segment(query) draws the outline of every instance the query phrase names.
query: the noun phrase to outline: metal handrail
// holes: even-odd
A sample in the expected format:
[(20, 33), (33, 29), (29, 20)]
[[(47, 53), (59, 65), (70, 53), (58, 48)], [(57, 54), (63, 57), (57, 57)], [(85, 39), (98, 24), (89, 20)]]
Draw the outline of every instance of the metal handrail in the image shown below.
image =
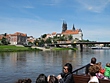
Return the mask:
[(83, 66), (79, 68), (74, 70), (72, 73), (74, 73), (78, 74), (79, 71), (85, 68), (86, 68), (87, 65), (86, 65), (84, 66)]

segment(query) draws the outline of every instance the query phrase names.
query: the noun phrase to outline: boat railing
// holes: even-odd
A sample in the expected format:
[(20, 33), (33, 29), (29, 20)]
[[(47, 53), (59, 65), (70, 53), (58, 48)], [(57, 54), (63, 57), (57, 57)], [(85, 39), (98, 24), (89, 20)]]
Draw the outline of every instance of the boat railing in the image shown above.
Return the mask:
[[(73, 75), (75, 83), (88, 83), (89, 79), (90, 81), (90, 76), (85, 74), (85, 70), (87, 65), (86, 65), (82, 67), (81, 67), (77, 69), (76, 69), (72, 72), (74, 76)], [(99, 83), (110, 83), (110, 80), (100, 79), (99, 78)]]
[(78, 75), (85, 74), (85, 70), (87, 65), (86, 65), (84, 66), (83, 66), (79, 68), (74, 70), (72, 73)]

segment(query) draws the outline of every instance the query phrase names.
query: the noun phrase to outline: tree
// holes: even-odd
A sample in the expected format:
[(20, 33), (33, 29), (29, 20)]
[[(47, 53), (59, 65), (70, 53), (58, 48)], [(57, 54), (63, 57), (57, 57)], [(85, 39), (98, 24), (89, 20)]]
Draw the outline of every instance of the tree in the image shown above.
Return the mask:
[(67, 37), (63, 35), (63, 36), (58, 37), (58, 41), (66, 41), (67, 39)]
[(45, 43), (52, 43), (50, 36), (48, 39), (46, 39)]
[(4, 36), (7, 36), (7, 33), (4, 33)]
[(42, 40), (39, 40), (38, 45), (39, 46), (43, 47), (44, 45), (44, 40), (40, 39)]
[(28, 42), (28, 45), (31, 46), (34, 44), (32, 42)]
[(46, 34), (44, 34), (40, 37), (44, 38), (48, 35)]
[(37, 38), (34, 42), (34, 46), (35, 44), (37, 46), (39, 42), (39, 40)]
[(72, 35), (69, 35), (68, 38), (70, 40), (74, 39), (73, 38)]
[(8, 45), (9, 43), (6, 38), (3, 37), (1, 41), (3, 45)]

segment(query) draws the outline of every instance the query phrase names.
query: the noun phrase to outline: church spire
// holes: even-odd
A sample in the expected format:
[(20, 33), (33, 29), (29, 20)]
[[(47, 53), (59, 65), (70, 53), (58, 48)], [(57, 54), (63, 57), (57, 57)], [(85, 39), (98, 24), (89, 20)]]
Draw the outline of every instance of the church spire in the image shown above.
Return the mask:
[(67, 29), (67, 23), (63, 21), (62, 28), (62, 32), (65, 32)]
[(73, 26), (72, 30), (74, 31), (75, 30), (74, 23)]

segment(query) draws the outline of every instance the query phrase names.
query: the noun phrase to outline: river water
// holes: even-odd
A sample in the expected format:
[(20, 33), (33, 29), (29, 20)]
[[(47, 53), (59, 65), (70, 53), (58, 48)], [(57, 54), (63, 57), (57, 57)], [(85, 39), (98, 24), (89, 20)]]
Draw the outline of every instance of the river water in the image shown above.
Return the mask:
[(68, 62), (72, 64), (73, 68), (73, 70), (82, 66), (85, 65), (91, 61), (89, 60), (93, 57), (95, 57), (97, 58), (97, 62), (102, 62), (102, 66), (104, 67), (107, 62), (110, 62), (110, 50), (89, 50), (87, 49), (82, 52), (77, 51), (75, 52), (70, 50), (66, 51), (47, 51), (31, 52), (10, 52), (0, 53), (0, 83), (14, 83), (19, 79), (26, 78), (30, 78), (32, 79), (32, 83), (35, 83), (36, 79), (39, 74), (43, 73), (47, 76), (51, 74), (51, 75), (53, 74), (57, 76), (62, 70), (62, 66), (66, 63)]

